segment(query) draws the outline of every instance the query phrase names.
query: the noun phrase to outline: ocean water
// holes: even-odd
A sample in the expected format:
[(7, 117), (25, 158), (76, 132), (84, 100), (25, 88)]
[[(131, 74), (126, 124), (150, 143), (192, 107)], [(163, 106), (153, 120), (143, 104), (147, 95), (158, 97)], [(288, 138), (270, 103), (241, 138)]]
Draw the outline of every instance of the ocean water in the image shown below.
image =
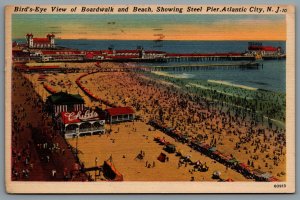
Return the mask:
[[(143, 41), (139, 40), (129, 41), (105, 40), (57, 40), (57, 45), (72, 48), (85, 50), (92, 49), (96, 50), (99, 49), (105, 49), (112, 47), (115, 49), (136, 49), (138, 45), (141, 46), (146, 50), (158, 50), (173, 53), (213, 53), (236, 52), (243, 52), (247, 51), (248, 43), (247, 41), (159, 41), (161, 42), (153, 41)], [(237, 84), (268, 90), (282, 92), (286, 91), (286, 60), (271, 60), (269, 61), (262, 61), (263, 68), (258, 70), (224, 70), (220, 69), (210, 70), (204, 70), (188, 72), (176, 72), (176, 75), (191, 81), (196, 80), (216, 80), (227, 81), (231, 83)], [(285, 52), (286, 46), (284, 41), (260, 41), (266, 46), (282, 47)], [(178, 65), (178, 62), (174, 63), (170, 62), (165, 64), (157, 63), (147, 65)], [(188, 62), (184, 63), (182, 62), (179, 64), (195, 64), (195, 62)], [(213, 63), (218, 61), (209, 61)]]
[[(70, 40), (56, 39), (55, 41), (57, 46), (61, 46), (71, 48), (83, 50), (96, 50), (107, 49), (110, 47), (121, 50), (124, 49), (135, 49), (139, 46), (141, 46), (146, 50), (157, 50), (164, 51), (172, 53), (211, 53), (238, 52), (238, 53), (246, 51), (248, 46), (248, 41), (162, 41), (140, 40), (85, 40), (81, 39), (75, 40)], [(281, 46), (285, 52), (286, 46), (284, 41), (254, 41), (257, 42), (262, 42), (264, 46), (274, 46), (276, 47)], [(13, 41), (21, 42), (25, 43), (25, 39), (17, 39)]]
[[(157, 50), (164, 51), (172, 53), (212, 53), (235, 52), (246, 52), (248, 45), (248, 41), (170, 41), (132, 40), (128, 41), (116, 40), (63, 40), (57, 39), (56, 42), (57, 45), (66, 47), (79, 49), (83, 50), (87, 50), (91, 49), (95, 50), (100, 49), (106, 49), (110, 47), (117, 49), (136, 49), (138, 45), (141, 46), (146, 50)], [(263, 45), (268, 46), (274, 46), (276, 47), (281, 46), (285, 52), (285, 41), (257, 41), (263, 43)]]
[[(185, 79), (189, 81), (189, 82), (193, 82), (197, 80), (213, 80), (224, 81), (235, 84), (243, 85), (255, 88), (285, 93), (286, 89), (286, 60), (270, 60), (268, 61), (263, 61), (260, 63), (264, 66), (257, 70), (232, 70), (222, 69), (206, 70), (179, 72), (168, 72), (169, 74), (174, 75), (179, 78)], [(168, 65), (178, 65), (178, 63), (168, 63)], [(182, 63), (185, 64), (195, 64), (195, 62), (190, 62), (188, 63)]]
[[(143, 47), (146, 50), (156, 50), (165, 51), (171, 53), (217, 53), (234, 52), (239, 53), (247, 51), (248, 41), (155, 41), (133, 40), (128, 41), (116, 40), (68, 40), (56, 39), (56, 45), (71, 48), (83, 50), (98, 50), (107, 49), (111, 47), (118, 50), (127, 49), (135, 49), (139, 46)], [(186, 79), (192, 80), (216, 80), (227, 81), (231, 83), (243, 85), (273, 91), (286, 92), (286, 60), (272, 60), (270, 61), (262, 61), (263, 68), (259, 70), (224, 70), (220, 69), (212, 70), (204, 70), (188, 72), (177, 72), (176, 75), (181, 76)], [(286, 47), (285, 41), (254, 41), (257, 42), (262, 42), (264, 46), (269, 46), (282, 47), (283, 51), (285, 51)], [(178, 65), (179, 63), (174, 63), (170, 62), (165, 65)], [(183, 63), (180, 64), (195, 64), (195, 62), (189, 62)], [(157, 63), (155, 65), (163, 65), (165, 64)], [(154, 64), (148, 64), (142, 63), (145, 65), (152, 65)], [(210, 61), (210, 63), (216, 62), (218, 61)]]

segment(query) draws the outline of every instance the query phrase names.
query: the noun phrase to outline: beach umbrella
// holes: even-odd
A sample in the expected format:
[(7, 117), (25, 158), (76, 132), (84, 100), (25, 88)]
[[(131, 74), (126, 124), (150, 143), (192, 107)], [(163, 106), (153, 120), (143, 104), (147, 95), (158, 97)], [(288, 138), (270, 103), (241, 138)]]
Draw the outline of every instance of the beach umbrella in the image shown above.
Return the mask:
[(213, 176), (218, 177), (222, 176), (221, 175), (221, 172), (219, 171), (214, 171), (213, 174)]

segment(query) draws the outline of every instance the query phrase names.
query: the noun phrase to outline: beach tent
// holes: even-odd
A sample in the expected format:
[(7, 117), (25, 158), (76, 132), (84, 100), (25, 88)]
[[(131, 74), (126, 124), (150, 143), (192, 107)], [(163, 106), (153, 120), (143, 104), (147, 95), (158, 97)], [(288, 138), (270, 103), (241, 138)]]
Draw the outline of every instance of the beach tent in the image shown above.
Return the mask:
[(200, 151), (201, 146), (200, 148), (201, 142), (199, 140), (195, 139), (191, 141), (190, 146), (195, 149), (195, 150)]
[(183, 151), (179, 149), (176, 153), (176, 156), (183, 156)]
[(215, 152), (216, 151), (216, 147), (212, 147), (208, 150), (211, 152)]
[(222, 153), (220, 151), (216, 150), (211, 153), (218, 156), (221, 157), (223, 156), (224, 157)]
[(169, 153), (175, 153), (176, 149), (176, 148), (174, 144), (169, 144), (165, 146), (164, 150), (168, 152)]
[(239, 165), (241, 168), (249, 171), (250, 169), (250, 168), (247, 164), (243, 163), (239, 163)]
[(260, 181), (265, 180), (267, 180), (270, 176), (271, 178), (271, 175), (267, 173), (265, 173), (258, 169), (255, 169), (251, 170), (251, 172), (254, 176), (255, 179)]
[(173, 128), (169, 127), (168, 127), (165, 129), (168, 134), (172, 132)]
[(157, 159), (161, 162), (165, 162), (166, 160), (166, 154), (162, 153), (158, 156), (158, 158)]
[(269, 173), (267, 172), (265, 173), (264, 173), (260, 176), (262, 177), (266, 180), (267, 180), (273, 176)]
[(219, 171), (214, 171), (212, 175), (213, 178), (216, 179), (220, 178), (221, 174), (221, 172)]
[(103, 168), (103, 173), (106, 179), (113, 181), (123, 181), (123, 175), (117, 171), (117, 170), (113, 164), (112, 163), (108, 161), (104, 161)]
[(187, 135), (179, 134), (176, 136), (178, 140), (179, 141), (182, 143), (184, 143), (188, 142), (188, 136)]
[[(221, 160), (221, 161), (226, 162), (232, 158), (233, 157), (224, 154), (218, 151), (217, 152), (219, 153), (217, 153), (219, 157)], [(213, 153), (216, 154), (216, 152)]]
[(239, 170), (245, 175), (251, 178), (253, 178), (253, 173), (251, 173), (253, 169), (253, 168), (244, 163), (240, 163), (235, 167)]
[(232, 165), (234, 165), (238, 163), (238, 160), (235, 158), (231, 158), (233, 159), (227, 160), (227, 164), (228, 163)]
[(207, 143), (203, 143), (201, 145), (200, 143), (200, 147), (203, 149), (208, 150), (211, 148), (210, 145), (206, 144)]

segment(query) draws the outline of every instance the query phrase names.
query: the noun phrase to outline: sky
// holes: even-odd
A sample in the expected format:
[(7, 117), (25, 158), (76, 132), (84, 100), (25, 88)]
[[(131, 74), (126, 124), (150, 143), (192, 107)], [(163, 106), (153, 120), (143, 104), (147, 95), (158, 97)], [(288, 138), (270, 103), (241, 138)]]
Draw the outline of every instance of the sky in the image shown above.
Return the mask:
[(165, 15), (160, 14), (154, 15), (137, 15), (131, 14), (127, 15), (109, 14), (90, 15), (68, 14), (58, 15), (60, 14), (45, 14), (41, 15), (31, 14), (13, 14), (12, 19), (12, 38), (17, 39), (24, 38), (27, 33), (33, 33), (34, 37), (44, 37), (49, 33), (54, 33), (57, 38), (66, 39), (92, 39), (115, 40), (154, 40), (158, 39), (169, 40), (286, 40), (286, 23), (284, 15), (189, 15), (185, 14)]

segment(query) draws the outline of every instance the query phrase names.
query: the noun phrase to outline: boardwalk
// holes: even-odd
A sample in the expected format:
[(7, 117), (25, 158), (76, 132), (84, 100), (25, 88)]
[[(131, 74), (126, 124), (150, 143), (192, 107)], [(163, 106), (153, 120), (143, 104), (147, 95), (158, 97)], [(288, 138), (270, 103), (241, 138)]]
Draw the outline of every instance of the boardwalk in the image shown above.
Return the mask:
[(256, 62), (237, 62), (235, 63), (216, 63), (198, 64), (200, 63), (194, 64), (179, 64), (164, 66), (165, 65), (153, 66), (132, 66), (128, 67), (126, 66), (122, 67), (122, 66), (110, 68), (111, 67), (102, 67), (96, 64), (94, 68), (76, 68), (78, 67), (68, 68), (59, 67), (53, 68), (40, 67), (28, 68), (21, 67), (15, 69), (18, 71), (31, 73), (40, 72), (47, 72), (70, 73), (82, 73), (87, 72), (85, 73), (108, 72), (140, 72), (163, 71), (184, 71), (207, 70), (219, 69), (234, 70), (257, 70), (260, 68), (260, 64)]

